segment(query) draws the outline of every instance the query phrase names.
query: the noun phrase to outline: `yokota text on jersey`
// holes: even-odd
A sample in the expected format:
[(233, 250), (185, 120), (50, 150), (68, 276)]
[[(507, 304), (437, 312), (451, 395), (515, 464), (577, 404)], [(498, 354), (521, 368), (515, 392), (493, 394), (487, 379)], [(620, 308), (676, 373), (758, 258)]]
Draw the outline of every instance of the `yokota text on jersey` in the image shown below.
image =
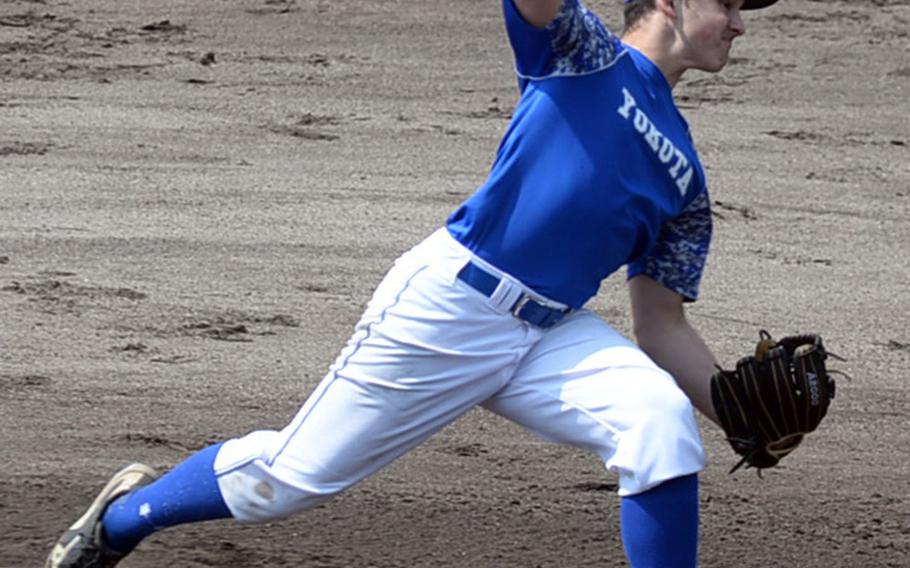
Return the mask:
[(627, 263), (630, 275), (644, 272), (688, 299), (696, 299), (711, 233), (710, 213), (703, 172), (684, 120), (675, 106), (669, 84), (656, 66), (640, 53), (625, 45), (577, 0), (566, 0), (558, 17), (546, 28), (540, 30), (525, 23), (510, 0), (504, 0), (505, 21), (513, 49), (522, 95), (485, 184), (449, 217), (449, 232), (474, 253), (547, 297), (578, 308), (594, 295), (603, 279)]

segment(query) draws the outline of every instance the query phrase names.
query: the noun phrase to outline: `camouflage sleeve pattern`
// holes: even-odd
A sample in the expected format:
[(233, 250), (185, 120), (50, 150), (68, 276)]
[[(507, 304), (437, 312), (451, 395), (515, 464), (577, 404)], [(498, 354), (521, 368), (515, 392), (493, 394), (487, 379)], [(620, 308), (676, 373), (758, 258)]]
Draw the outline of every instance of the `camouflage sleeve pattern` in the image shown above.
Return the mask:
[(544, 71), (544, 77), (538, 78), (584, 74), (599, 71), (609, 66), (614, 62), (621, 47), (619, 40), (612, 32), (607, 29), (599, 18), (578, 0), (565, 0), (559, 14), (547, 28), (551, 35), (551, 47), (553, 55), (550, 67)]
[(617, 58), (622, 49), (619, 38), (607, 29), (599, 18), (578, 0), (565, 0), (553, 21), (545, 29), (538, 29), (525, 22), (514, 5), (513, 0), (504, 0), (505, 20), (510, 41), (515, 53), (517, 74), (521, 82), (592, 73), (610, 66)]
[(712, 231), (712, 223), (709, 198), (706, 191), (702, 191), (677, 217), (664, 224), (655, 246), (642, 258), (628, 265), (628, 278), (641, 274), (646, 274), (667, 288), (679, 294), (687, 301), (694, 301), (698, 298), (699, 286), (706, 262)]

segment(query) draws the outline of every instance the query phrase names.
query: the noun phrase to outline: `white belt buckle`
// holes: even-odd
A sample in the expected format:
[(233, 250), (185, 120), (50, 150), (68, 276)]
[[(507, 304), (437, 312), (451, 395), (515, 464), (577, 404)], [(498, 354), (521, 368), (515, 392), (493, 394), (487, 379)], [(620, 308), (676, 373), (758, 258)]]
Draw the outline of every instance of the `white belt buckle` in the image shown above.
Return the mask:
[(532, 300), (531, 296), (527, 294), (523, 294), (513, 306), (510, 311), (514, 317), (521, 319), (520, 312), (524, 308), (526, 304)]

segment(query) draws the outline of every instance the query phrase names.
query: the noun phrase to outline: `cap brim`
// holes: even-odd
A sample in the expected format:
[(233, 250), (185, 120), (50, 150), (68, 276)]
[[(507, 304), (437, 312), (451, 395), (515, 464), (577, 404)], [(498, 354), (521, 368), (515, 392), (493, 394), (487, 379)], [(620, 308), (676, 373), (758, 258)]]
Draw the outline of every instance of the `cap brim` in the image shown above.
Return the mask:
[(765, 8), (774, 4), (778, 1), (776, 0), (746, 0), (743, 5), (741, 9), (744, 10), (751, 10)]

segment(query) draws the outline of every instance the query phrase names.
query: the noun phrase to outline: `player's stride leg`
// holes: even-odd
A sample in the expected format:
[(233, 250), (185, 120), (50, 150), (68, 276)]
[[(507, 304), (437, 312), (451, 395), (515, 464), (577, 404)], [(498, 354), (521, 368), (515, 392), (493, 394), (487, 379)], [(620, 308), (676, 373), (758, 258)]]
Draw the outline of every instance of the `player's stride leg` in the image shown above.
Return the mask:
[[(509, 294), (491, 299), (456, 278), (469, 259), (469, 253), (442, 230), (399, 259), (377, 290), (347, 347), (289, 425), (281, 431), (260, 430), (206, 449), (190, 457), (154, 484), (137, 483), (125, 489), (149, 485), (116, 500), (127, 491), (105, 492), (92, 509), (92, 518), (81, 523), (92, 535), (93, 547), (106, 552), (111, 561), (100, 565), (89, 557), (69, 555), (66, 562), (48, 562), (50, 568), (109, 568), (153, 531), (174, 525), (231, 516), (241, 522), (266, 522), (314, 507), (380, 469), (500, 390), (512, 375), (521, 358), (543, 334), (510, 314)], [(500, 287), (516, 296), (510, 282)]]

